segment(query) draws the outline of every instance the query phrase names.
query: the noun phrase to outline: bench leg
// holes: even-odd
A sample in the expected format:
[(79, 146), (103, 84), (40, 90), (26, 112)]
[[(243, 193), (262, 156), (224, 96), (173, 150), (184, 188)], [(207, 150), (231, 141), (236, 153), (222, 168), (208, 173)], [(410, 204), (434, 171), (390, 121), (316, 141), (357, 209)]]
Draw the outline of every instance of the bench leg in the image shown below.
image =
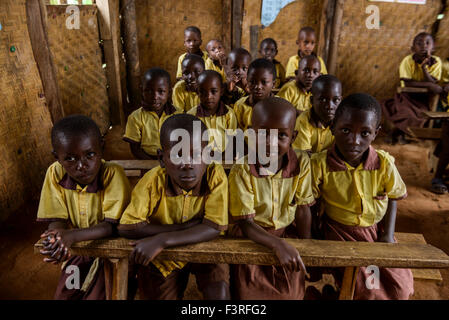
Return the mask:
[(128, 282), (128, 258), (121, 258), (119, 259), (105, 259), (105, 264), (104, 266), (105, 274), (106, 300), (127, 300)]
[(357, 276), (359, 271), (359, 267), (346, 267), (344, 273), (341, 290), (340, 291), (339, 300), (353, 300), (354, 293)]
[[(430, 111), (437, 111), (437, 108), (439, 100), (439, 94), (431, 94), (430, 96), (429, 103)], [(429, 123), (429, 128), (433, 128), (434, 122), (434, 120), (430, 120)]]

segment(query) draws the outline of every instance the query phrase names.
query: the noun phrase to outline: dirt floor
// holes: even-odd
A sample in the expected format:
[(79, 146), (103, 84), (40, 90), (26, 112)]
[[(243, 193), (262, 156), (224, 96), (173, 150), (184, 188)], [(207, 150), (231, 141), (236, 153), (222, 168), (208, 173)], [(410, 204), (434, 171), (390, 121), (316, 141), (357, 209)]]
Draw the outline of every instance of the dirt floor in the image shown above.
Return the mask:
[[(18, 212), (13, 213), (7, 221), (0, 226), (0, 292), (0, 299), (52, 299), (60, 272), (60, 267), (42, 262), (42, 256), (33, 252), (33, 245), (38, 239), (42, 231), (46, 228), (45, 224), (35, 222), (37, 202), (32, 202)], [(428, 164), (429, 147), (422, 143), (411, 143), (413, 144), (392, 146), (376, 143), (376, 147), (390, 152), (396, 159), (396, 164), (408, 188), (408, 198), (398, 202), (398, 211), (396, 227), (397, 232), (410, 232), (423, 234), (427, 242), (441, 249), (449, 254), (449, 195), (436, 195), (428, 191), (432, 175), (429, 171)], [(449, 270), (440, 270), (444, 281), (440, 283), (422, 280), (415, 282), (415, 294), (411, 299), (449, 299)], [(122, 141), (120, 129), (114, 127), (107, 136), (107, 148), (105, 154), (105, 159), (131, 159), (128, 145)], [(194, 286), (190, 286), (186, 293), (186, 298), (194, 299), (201, 298)]]

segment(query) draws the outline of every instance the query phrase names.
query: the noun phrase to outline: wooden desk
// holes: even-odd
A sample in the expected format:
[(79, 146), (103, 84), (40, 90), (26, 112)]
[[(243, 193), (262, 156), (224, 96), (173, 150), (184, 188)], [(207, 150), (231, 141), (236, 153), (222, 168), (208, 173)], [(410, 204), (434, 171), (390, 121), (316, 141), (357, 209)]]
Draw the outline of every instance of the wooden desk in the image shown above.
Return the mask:
[[(397, 243), (393, 244), (385, 243), (350, 242), (302, 239), (304, 240), (285, 239), (298, 250), (306, 266), (337, 267), (346, 267), (340, 294), (340, 300), (351, 300), (354, 294), (355, 282), (359, 267), (373, 265), (380, 267), (407, 268), (449, 268), (449, 256), (439, 249), (428, 244), (418, 243)], [(232, 239), (223, 237), (207, 242), (164, 249), (156, 258), (163, 260), (173, 260), (200, 263), (253, 264), (262, 265), (278, 265), (278, 260), (271, 250), (248, 239)], [(105, 258), (112, 262), (105, 268), (106, 280), (112, 278), (112, 284), (108, 282), (106, 286), (107, 292), (113, 292), (107, 297), (114, 299), (127, 299), (128, 256), (133, 249), (128, 243), (132, 240), (121, 238), (79, 242), (74, 244), (70, 250), (73, 255), (80, 255)], [(35, 252), (39, 253), (42, 244), (40, 239), (35, 245)]]

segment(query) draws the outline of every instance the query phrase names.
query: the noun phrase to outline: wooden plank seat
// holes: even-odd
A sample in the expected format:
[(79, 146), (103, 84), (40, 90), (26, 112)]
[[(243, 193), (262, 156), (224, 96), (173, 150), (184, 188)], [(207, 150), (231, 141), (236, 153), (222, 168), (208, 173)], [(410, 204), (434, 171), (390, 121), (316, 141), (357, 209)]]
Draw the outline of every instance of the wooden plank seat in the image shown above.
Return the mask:
[[(358, 267), (372, 265), (383, 267), (431, 269), (440, 268), (449, 268), (449, 257), (442, 250), (425, 243), (384, 243), (350, 242), (306, 239), (285, 239), (298, 250), (306, 266), (337, 267), (345, 267), (345, 273), (339, 299), (353, 299), (355, 279), (358, 271)], [(221, 237), (215, 240), (195, 244), (164, 249), (155, 259), (185, 261), (199, 263), (257, 264), (262, 265), (278, 265), (278, 259), (271, 250), (248, 239), (234, 239)], [(132, 240), (121, 238), (94, 240), (75, 243), (70, 250), (72, 255), (77, 255), (106, 258), (112, 261), (106, 269), (108, 282), (107, 286), (110, 290), (109, 298), (116, 299), (126, 299), (127, 292), (128, 256), (134, 248), (128, 244)], [(35, 252), (39, 252), (42, 247), (42, 239), (35, 244)]]

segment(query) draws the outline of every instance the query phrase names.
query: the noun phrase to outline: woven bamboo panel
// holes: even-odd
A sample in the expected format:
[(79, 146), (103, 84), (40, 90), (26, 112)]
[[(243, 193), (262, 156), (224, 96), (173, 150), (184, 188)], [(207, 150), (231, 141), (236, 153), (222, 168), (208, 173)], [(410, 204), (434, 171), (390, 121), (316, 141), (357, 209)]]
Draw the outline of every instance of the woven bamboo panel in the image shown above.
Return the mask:
[(107, 81), (105, 71), (102, 67), (102, 52), (99, 42), (99, 36), (96, 6), (78, 6), (80, 13), (80, 20), (79, 29), (68, 29), (65, 23), (72, 13), (66, 13), (66, 5), (51, 5), (47, 7), (48, 35), (50, 46), (56, 69), (61, 98), (65, 114), (83, 114), (89, 116), (98, 124), (102, 133), (106, 132), (110, 124), (109, 117), (109, 110), (107, 90)]
[(449, 58), (449, 1), (448, 4), (444, 13), (444, 17), (443, 18), (440, 22), (438, 31), (436, 35), (436, 55), (437, 55), (443, 59)]
[(136, 7), (139, 54), (140, 64), (142, 72), (149, 68), (157, 66), (164, 68), (169, 72), (173, 83), (176, 77), (177, 64), (178, 58), (181, 54), (185, 52), (184, 44), (184, 28), (193, 25), (201, 29), (203, 43), (201, 47), (204, 51), (206, 45), (209, 40), (215, 38), (222, 39), (222, 0), (179, 0), (175, 1), (157, 0), (150, 1), (144, 0), (135, 0)]
[(51, 121), (49, 112), (45, 104), (45, 99), (39, 74), (34, 59), (28, 33), (25, 6), (25, 0), (1, 0), (0, 5), (0, 23), (2, 27), (0, 31), (0, 166), (0, 221), (4, 220), (12, 212), (17, 209), (33, 196), (38, 195), (41, 187), (46, 168), (52, 161), (50, 139)]
[[(410, 49), (414, 36), (420, 32), (425, 31), (430, 32), (433, 25), (441, 8), (441, 2), (437, 0), (427, 0), (426, 5), (421, 5), (394, 3), (372, 2), (365, 0), (345, 0), (339, 43), (336, 75), (342, 80), (344, 95), (356, 92), (365, 92), (373, 95), (378, 99), (382, 99), (392, 97), (399, 82), (398, 68), (401, 61), (405, 56), (411, 53)], [(380, 14), (380, 29), (368, 29), (365, 22), (369, 15), (365, 13), (367, 5), (377, 4)]]
[[(289, 57), (297, 53), (298, 47), (296, 43), (298, 32), (302, 27), (309, 26), (314, 27), (318, 39), (320, 26), (319, 24), (324, 1), (322, 0), (301, 0), (290, 3), (281, 10), (273, 23), (269, 26), (259, 30), (258, 44), (265, 38), (270, 37), (276, 40), (278, 47), (278, 54), (276, 59), (280, 61), (285, 67)], [(261, 26), (261, 14), (262, 0), (244, 0), (244, 15), (242, 25), (242, 46), (249, 50), (250, 46), (250, 26), (256, 25)]]

